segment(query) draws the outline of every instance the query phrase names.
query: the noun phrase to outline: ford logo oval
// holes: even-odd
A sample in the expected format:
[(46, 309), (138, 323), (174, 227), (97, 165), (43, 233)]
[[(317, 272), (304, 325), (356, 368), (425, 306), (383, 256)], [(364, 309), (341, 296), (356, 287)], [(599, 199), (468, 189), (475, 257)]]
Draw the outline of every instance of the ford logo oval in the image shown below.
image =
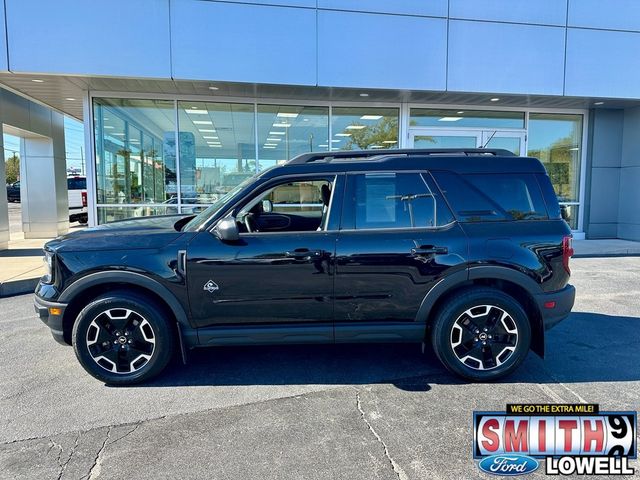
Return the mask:
[(479, 462), (479, 468), (484, 472), (496, 475), (511, 476), (521, 475), (530, 473), (536, 470), (539, 466), (539, 462), (535, 458), (520, 454), (501, 454), (486, 457)]

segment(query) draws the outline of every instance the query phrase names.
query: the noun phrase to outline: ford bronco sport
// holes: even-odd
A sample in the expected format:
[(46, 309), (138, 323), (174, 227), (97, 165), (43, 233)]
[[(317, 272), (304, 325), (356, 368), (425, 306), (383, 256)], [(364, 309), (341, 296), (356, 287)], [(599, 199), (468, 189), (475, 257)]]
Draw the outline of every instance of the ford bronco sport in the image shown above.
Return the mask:
[(543, 356), (545, 330), (567, 317), (574, 303), (575, 289), (568, 284), (571, 235), (544, 167), (537, 159), (516, 157), (504, 150), (474, 149), (468, 150), (395, 150), (306, 154), (249, 178), (197, 216), (159, 216), (113, 222), (67, 235), (46, 243), (44, 250), (49, 271), (36, 288), (35, 308), (58, 342), (73, 345), (78, 360), (91, 375), (106, 383), (120, 385), (145, 381), (160, 373), (176, 351), (185, 359), (188, 349), (204, 346), (292, 343), (429, 342), (442, 363), (453, 373), (474, 381), (490, 381), (511, 373), (531, 350)]

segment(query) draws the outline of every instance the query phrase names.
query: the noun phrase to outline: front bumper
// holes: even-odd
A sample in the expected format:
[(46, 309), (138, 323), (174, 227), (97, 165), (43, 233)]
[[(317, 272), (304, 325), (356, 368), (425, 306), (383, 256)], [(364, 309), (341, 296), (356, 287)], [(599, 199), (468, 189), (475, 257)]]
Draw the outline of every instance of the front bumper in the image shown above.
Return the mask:
[(34, 298), (34, 303), (35, 311), (43, 322), (50, 328), (52, 335), (57, 342), (64, 345), (68, 345), (64, 338), (63, 323), (63, 318), (64, 312), (67, 306), (66, 304), (44, 300), (36, 295)]
[(536, 302), (541, 313), (545, 330), (549, 329), (556, 325), (567, 317), (570, 313), (575, 301), (575, 287), (572, 285), (568, 285), (561, 290), (554, 292), (536, 295)]

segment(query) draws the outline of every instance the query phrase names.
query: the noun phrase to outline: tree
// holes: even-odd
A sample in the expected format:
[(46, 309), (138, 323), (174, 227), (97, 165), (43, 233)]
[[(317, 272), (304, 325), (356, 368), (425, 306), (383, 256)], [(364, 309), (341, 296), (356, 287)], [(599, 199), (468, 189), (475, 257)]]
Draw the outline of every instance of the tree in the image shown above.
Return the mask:
[(385, 117), (374, 125), (365, 126), (357, 123), (351, 124), (354, 126), (361, 126), (364, 128), (356, 129), (349, 129), (348, 131), (351, 135), (345, 146), (345, 150), (350, 150), (356, 147), (360, 149), (367, 149), (373, 146), (386, 147), (397, 145), (398, 137), (398, 122), (397, 118), (391, 117)]
[(15, 153), (5, 161), (6, 175), (6, 183), (14, 183), (19, 179), (20, 175), (20, 161), (18, 156)]

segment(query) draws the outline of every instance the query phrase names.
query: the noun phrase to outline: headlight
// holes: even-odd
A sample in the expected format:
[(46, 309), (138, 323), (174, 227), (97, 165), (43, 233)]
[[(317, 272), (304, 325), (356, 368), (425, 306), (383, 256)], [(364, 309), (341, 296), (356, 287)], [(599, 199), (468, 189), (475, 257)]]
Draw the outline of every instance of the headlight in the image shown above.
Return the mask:
[(47, 282), (51, 282), (53, 278), (53, 253), (45, 250), (44, 253), (43, 261), (45, 264), (46, 268), (45, 281)]

